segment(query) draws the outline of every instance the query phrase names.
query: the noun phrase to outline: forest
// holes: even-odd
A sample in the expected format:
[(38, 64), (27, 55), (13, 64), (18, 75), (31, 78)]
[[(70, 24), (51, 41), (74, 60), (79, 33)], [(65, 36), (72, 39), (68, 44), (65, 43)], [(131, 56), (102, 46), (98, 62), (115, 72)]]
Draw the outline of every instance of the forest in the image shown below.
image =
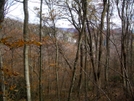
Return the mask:
[[(30, 16), (32, 16), (29, 12), (29, 2), (32, 2), (32, 0), (0, 0), (0, 101), (134, 101), (134, 49), (133, 45), (134, 29), (134, 0), (38, 0), (39, 7), (34, 7), (34, 11), (39, 19), (39, 23), (30, 23), (29, 20)], [(23, 22), (6, 16), (8, 9), (16, 3), (19, 3), (23, 5), (24, 18)], [(71, 24), (72, 28), (59, 28), (56, 24), (57, 21), (62, 19), (67, 20)], [(114, 15), (116, 11), (119, 22), (115, 23)]]

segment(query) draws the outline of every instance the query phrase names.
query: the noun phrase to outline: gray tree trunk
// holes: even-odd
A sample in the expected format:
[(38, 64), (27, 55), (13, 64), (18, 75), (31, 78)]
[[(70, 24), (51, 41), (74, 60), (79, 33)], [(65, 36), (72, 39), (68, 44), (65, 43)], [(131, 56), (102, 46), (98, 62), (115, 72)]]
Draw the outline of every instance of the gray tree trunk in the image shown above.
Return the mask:
[[(123, 88), (127, 98), (130, 93), (133, 100), (134, 99), (132, 91), (132, 87), (130, 81), (130, 77), (129, 77), (131, 73), (129, 73), (129, 69), (132, 67), (130, 66), (129, 65), (131, 61), (131, 60), (128, 59), (132, 57), (129, 57), (129, 53), (133, 51), (129, 50), (130, 49), (132, 49), (132, 47), (128, 45), (131, 44), (130, 35), (131, 37), (130, 30), (131, 22), (130, 17), (133, 15), (129, 15), (133, 12), (133, 7), (131, 5), (133, 1), (129, 0), (117, 0), (116, 4), (117, 6), (118, 14), (121, 20), (122, 27), (121, 40), (121, 50), (120, 50), (121, 52), (120, 65), (122, 77), (123, 84)], [(122, 6), (119, 6), (120, 5)], [(127, 11), (129, 12), (126, 12)]]
[(74, 17), (72, 13), (71, 8), (70, 9), (68, 2), (67, 5), (69, 10), (72, 18), (72, 21), (75, 27), (78, 31), (79, 32), (79, 36), (78, 41), (76, 54), (73, 66), (73, 71), (71, 80), (71, 84), (69, 90), (68, 97), (68, 101), (72, 100), (71, 99), (71, 97), (74, 85), (76, 73), (76, 69), (78, 60), (79, 60), (80, 48), (82, 41), (82, 37), (84, 33), (84, 31), (86, 28), (85, 27), (87, 26), (85, 26), (87, 11), (87, 0), (83, 0), (79, 2), (78, 1), (74, 1), (77, 2), (78, 5), (82, 7), (79, 7), (78, 10), (80, 12), (77, 12), (79, 16), (79, 24), (82, 26), (79, 28), (74, 24), (76, 23), (74, 19)]
[(83, 72), (83, 61), (84, 63), (83, 58), (84, 54), (83, 53), (83, 45), (81, 43), (80, 50), (80, 73), (79, 78), (78, 85), (77, 89), (78, 88), (77, 96), (80, 98), (80, 92), (82, 88), (82, 84)]
[(109, 75), (109, 65), (110, 51), (110, 46), (109, 42), (110, 36), (110, 14), (109, 16), (110, 12), (110, 0), (108, 0), (107, 13), (107, 28), (106, 41), (106, 55), (105, 68), (105, 80), (106, 84), (107, 84), (109, 76), (108, 73)]
[[(26, 43), (24, 46), (23, 54), (24, 58), (23, 56), (24, 60), (23, 63), (24, 61), (24, 69), (25, 83), (26, 85), (27, 99), (25, 100), (30, 101), (31, 101), (31, 92), (30, 88), (31, 90), (30, 84), (29, 69), (29, 59), (28, 52), (29, 54), (28, 50), (29, 52), (29, 47)], [(29, 19), (28, 10), (28, 0), (24, 0), (23, 3), (24, 17), (24, 21), (23, 34), (24, 42), (27, 42), (29, 40), (28, 29), (28, 17)]]

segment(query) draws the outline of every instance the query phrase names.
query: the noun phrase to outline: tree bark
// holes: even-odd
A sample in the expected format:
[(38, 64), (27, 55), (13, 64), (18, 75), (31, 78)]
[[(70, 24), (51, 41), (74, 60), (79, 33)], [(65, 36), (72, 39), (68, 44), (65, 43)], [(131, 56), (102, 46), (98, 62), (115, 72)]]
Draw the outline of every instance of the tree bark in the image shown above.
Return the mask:
[(29, 69), (29, 59), (28, 52), (29, 54), (28, 50), (29, 52), (29, 46), (25, 43), (29, 40), (28, 27), (28, 17), (29, 19), (28, 10), (28, 0), (24, 0), (23, 3), (24, 17), (24, 22), (23, 33), (24, 43), (25, 41), (23, 53), (24, 58), (23, 56), (24, 67), (24, 71), (25, 81), (27, 96), (27, 100), (26, 98), (27, 101), (31, 101), (31, 92), (30, 87), (31, 89), (30, 84)]
[(83, 45), (81, 43), (80, 50), (80, 72), (78, 84), (78, 94), (77, 95), (80, 99), (80, 92), (82, 87), (82, 83), (83, 73), (83, 55), (84, 57), (83, 50)]
[(101, 65), (102, 53), (102, 49), (103, 35), (104, 21), (105, 16), (106, 12), (107, 2), (107, 0), (103, 0), (103, 10), (101, 16), (100, 30), (99, 33), (99, 47), (98, 52), (99, 50), (98, 56), (98, 60), (97, 73), (97, 82), (99, 83), (97, 83), (99, 87), (101, 86), (100, 83), (100, 79), (101, 73), (100, 75), (101, 71)]
[(2, 53), (0, 49), (0, 92), (3, 94), (0, 94), (0, 101), (6, 101), (5, 88), (5, 84), (4, 83), (5, 79), (4, 76), (4, 72), (2, 71), (3, 67)]
[[(40, 45), (39, 50), (40, 50), (39, 57), (39, 101), (42, 101), (42, 45)], [(40, 40), (38, 41), (42, 42), (42, 6), (43, 0), (41, 0), (40, 5), (40, 21), (39, 32)]]
[[(2, 53), (2, 50), (0, 50), (0, 92), (3, 94), (0, 94), (0, 101), (6, 101), (5, 91), (5, 87), (4, 80), (5, 79), (4, 76), (4, 72), (2, 71), (3, 67)], [(4, 10), (5, 0), (0, 0), (0, 35), (1, 33), (2, 23), (4, 20)], [(1, 39), (1, 34), (0, 37)]]
[[(88, 78), (87, 80), (87, 74), (85, 72), (84, 77), (84, 83), (85, 97), (85, 101), (88, 101), (88, 80), (87, 82)], [(85, 42), (84, 40), (85, 44), (85, 48), (84, 46), (85, 53), (84, 62), (84, 71), (87, 71), (87, 56), (88, 58), (87, 54), (88, 56), (87, 51), (87, 35), (85, 35)]]
[[(71, 99), (71, 97), (74, 85), (76, 72), (77, 63), (79, 59), (80, 48), (82, 41), (82, 37), (84, 33), (84, 31), (86, 28), (85, 27), (87, 26), (85, 26), (87, 11), (87, 0), (83, 1), (84, 0), (79, 1), (81, 2), (75, 1), (78, 5), (78, 6), (82, 6), (78, 9), (78, 12), (77, 12), (80, 18), (77, 20), (79, 20), (79, 24), (82, 26), (78, 26), (81, 28), (76, 27), (76, 29), (78, 29), (79, 35), (78, 41), (76, 54), (73, 66), (73, 71), (71, 80), (71, 84), (69, 90), (68, 97), (68, 101), (72, 100)], [(74, 26), (76, 26), (75, 23), (75, 21), (73, 15), (71, 11), (71, 8), (68, 8), (71, 14), (71, 15), (73, 22)]]
[(101, 76), (102, 64), (101, 66), (102, 60), (102, 50), (103, 38), (103, 34), (104, 22), (105, 14), (106, 14), (107, 0), (103, 0), (103, 10), (101, 14), (101, 21), (100, 25), (99, 36), (98, 35), (99, 39), (99, 43), (98, 46), (99, 44), (98, 51), (98, 56), (97, 63), (98, 61), (96, 71), (96, 75), (97, 79), (96, 77), (96, 83), (98, 87), (95, 87), (96, 89), (95, 88), (97, 96), (96, 98), (98, 98), (95, 100), (99, 100), (98, 99), (100, 95), (99, 89), (97, 88), (101, 88), (101, 78), (102, 74)]
[[(129, 94), (130, 96), (130, 93), (131, 93), (132, 97), (131, 95), (132, 99), (134, 98), (132, 93), (131, 92), (132, 91), (132, 87), (131, 87), (129, 74), (132, 74), (130, 73), (129, 72), (129, 68), (132, 66), (129, 66), (129, 62), (130, 62), (132, 61), (128, 59), (132, 57), (129, 57), (129, 53), (130, 51), (133, 52), (130, 50), (128, 50), (129, 48), (130, 47), (131, 50), (132, 48), (133, 47), (129, 46), (129, 43), (131, 44), (130, 36), (129, 32), (130, 34), (129, 26), (130, 28), (130, 21), (131, 23), (130, 17), (133, 15), (129, 15), (132, 13), (131, 8), (133, 11), (133, 7), (129, 7), (132, 2), (132, 1), (121, 0), (123, 1), (119, 2), (119, 0), (117, 0), (116, 4), (117, 6), (118, 14), (121, 20), (122, 27), (121, 40), (121, 48), (120, 53), (121, 51), (120, 65), (122, 77), (123, 85), (123, 89), (126, 95), (127, 98)], [(120, 7), (119, 8), (119, 3), (122, 6)]]
[(0, 26), (3, 21), (4, 19), (4, 10), (5, 0), (0, 0)]
[(110, 51), (110, 47), (109, 43), (110, 35), (110, 14), (109, 16), (110, 12), (110, 0), (108, 0), (107, 11), (107, 28), (106, 41), (106, 55), (105, 68), (105, 83), (107, 84), (109, 76), (108, 73), (109, 75), (109, 65)]

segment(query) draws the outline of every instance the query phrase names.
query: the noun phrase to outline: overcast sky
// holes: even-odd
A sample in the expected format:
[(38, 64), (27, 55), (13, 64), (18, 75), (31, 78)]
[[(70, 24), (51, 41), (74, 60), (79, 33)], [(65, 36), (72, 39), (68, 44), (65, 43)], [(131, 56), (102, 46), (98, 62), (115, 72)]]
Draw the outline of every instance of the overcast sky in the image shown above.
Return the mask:
[[(19, 21), (23, 21), (24, 16), (23, 11), (23, 3), (18, 3), (20, 2), (16, 3), (12, 6), (11, 6), (6, 15), (6, 17), (8, 17), (19, 20)], [(38, 7), (39, 9), (40, 3), (38, 0), (29, 0), (28, 4), (29, 18), (29, 23), (39, 23), (39, 18), (37, 16), (37, 11), (34, 10), (35, 7)], [(69, 28), (73, 27), (68, 21), (64, 20), (60, 20), (56, 22), (56, 26), (59, 27)], [(46, 7), (44, 5), (43, 7), (43, 11), (45, 11)]]
[[(23, 11), (23, 4), (18, 2), (19, 3), (16, 3), (10, 7), (10, 10), (9, 8), (7, 15), (6, 13), (6, 17), (11, 17), (9, 18), (17, 19), (21, 21), (23, 21), (24, 16)], [(33, 2), (29, 2), (29, 6), (28, 4), (29, 10), (28, 8), (29, 12), (29, 21), (31, 22), (35, 21), (33, 22), (39, 21), (37, 19), (39, 18), (36, 18), (36, 11), (35, 13), (33, 9), (35, 5), (38, 6), (39, 6), (39, 3), (36, 3), (36, 4)], [(32, 0), (34, 1), (36, 0)]]
[[(8, 14), (7, 12), (6, 17), (8, 17), (22, 21), (23, 21), (24, 16), (23, 13), (23, 3), (18, 3), (20, 2), (16, 3), (12, 6), (10, 8), (8, 11)], [(36, 7), (38, 7), (39, 9), (40, 4), (39, 0), (29, 0), (28, 4), (29, 16), (29, 22), (32, 23), (39, 23), (39, 18), (37, 16), (37, 12), (33, 9)], [(71, 26), (71, 28), (73, 27), (68, 21), (62, 20), (58, 20), (60, 21), (57, 21), (56, 25), (57, 27), (70, 28)], [(114, 17), (113, 15), (111, 21), (115, 23), (116, 24), (118, 25), (116, 26), (120, 26), (121, 24), (121, 22), (118, 16), (118, 12), (116, 10), (112, 11), (114, 12)], [(43, 11), (46, 12), (45, 10), (46, 8), (47, 7), (43, 6)], [(13, 0), (8, 0), (11, 1)]]

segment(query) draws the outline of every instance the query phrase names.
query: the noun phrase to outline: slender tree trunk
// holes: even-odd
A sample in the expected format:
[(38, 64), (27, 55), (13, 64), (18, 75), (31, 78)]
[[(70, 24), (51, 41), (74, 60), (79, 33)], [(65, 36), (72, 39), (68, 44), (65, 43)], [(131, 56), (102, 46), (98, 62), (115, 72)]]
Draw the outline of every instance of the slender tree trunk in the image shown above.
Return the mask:
[(72, 92), (73, 90), (75, 78), (76, 70), (77, 62), (79, 58), (79, 53), (81, 41), (81, 36), (80, 36), (78, 44), (78, 49), (77, 50), (75, 59), (73, 69), (73, 73), (71, 81), (71, 84), (69, 90), (68, 101), (70, 101)]
[[(33, 77), (35, 65), (36, 63), (35, 59), (34, 57), (32, 61), (31, 59), (31, 64), (30, 68), (31, 66), (30, 71), (30, 75), (31, 87), (31, 100), (33, 100), (34, 88), (33, 90), (34, 87), (33, 86), (34, 82), (33, 84), (34, 78), (33, 79), (34, 75)], [(31, 53), (31, 49), (30, 52), (30, 57), (32, 54)]]
[(60, 101), (60, 95), (59, 82), (59, 50), (58, 41), (56, 35), (57, 34), (56, 31), (56, 27), (54, 22), (53, 20), (54, 28), (54, 32), (55, 42), (56, 52), (55, 63), (56, 77), (56, 84), (57, 88), (56, 86), (57, 90), (57, 95), (58, 101)]
[(109, 17), (110, 9), (110, 0), (108, 0), (107, 13), (107, 28), (106, 41), (106, 55), (105, 68), (105, 83), (107, 84), (109, 76), (108, 73), (109, 75), (109, 65), (110, 51), (110, 47), (109, 43), (110, 35), (110, 15)]
[[(40, 50), (39, 57), (39, 101), (42, 101), (42, 45), (40, 45), (39, 50)], [(42, 6), (43, 0), (41, 0), (40, 5), (40, 23), (39, 30), (40, 40), (38, 41), (42, 42)]]
[(129, 90), (129, 86), (127, 78), (128, 80), (128, 74), (127, 59), (127, 33), (128, 35), (127, 31), (128, 33), (127, 29), (128, 25), (127, 27), (127, 16), (125, 15), (126, 5), (127, 7), (126, 2), (127, 1), (123, 0), (122, 3), (122, 12), (121, 16), (122, 28), (121, 43), (121, 70), (123, 77), (122, 78), (123, 82), (124, 90), (126, 93), (126, 97), (127, 97)]
[[(51, 75), (53, 74), (50, 73), (51, 69), (49, 66), (48, 73), (49, 71), (49, 75), (47, 75), (48, 84), (47, 87), (48, 91), (47, 89), (47, 93), (49, 96), (51, 89)], [(52, 60), (51, 61), (51, 57), (49, 57), (48, 60), (48, 64), (50, 64)]]
[(28, 0), (24, 0), (23, 3), (24, 7), (23, 5), (24, 15), (24, 21), (23, 34), (24, 42), (25, 42), (23, 54), (24, 58), (23, 56), (24, 60), (24, 69), (25, 83), (26, 85), (27, 99), (25, 100), (30, 101), (31, 101), (31, 92), (30, 88), (31, 90), (30, 84), (29, 69), (29, 59), (28, 52), (29, 54), (28, 50), (29, 52), (29, 46), (25, 43), (29, 40), (28, 29), (28, 19), (29, 15), (28, 14)]
[[(12, 47), (11, 54), (12, 56), (11, 61), (11, 68), (13, 74), (14, 71), (14, 49)], [(12, 79), (11, 84), (12, 85), (14, 85), (14, 77), (10, 78)]]
[[(60, 94), (59, 81), (59, 68), (58, 61), (59, 57), (58, 52), (59, 54), (58, 44), (56, 44), (56, 62), (55, 60), (56, 66), (55, 65), (56, 73), (56, 84), (57, 88), (56, 86), (57, 90), (57, 93), (58, 101), (60, 101)], [(57, 43), (57, 42), (56, 41), (56, 43)]]
[(3, 66), (2, 53), (0, 49), (0, 77), (1, 75), (0, 80), (0, 88), (1, 86), (0, 91), (2, 94), (0, 94), (0, 101), (6, 101), (5, 88), (5, 84), (4, 83), (5, 79), (4, 76), (4, 72), (1, 70), (3, 70)]
[(97, 98), (96, 96), (97, 100), (96, 98), (97, 101), (100, 95), (99, 90), (98, 88), (101, 88), (101, 74), (102, 64), (101, 66), (102, 58), (102, 50), (103, 38), (103, 34), (104, 22), (105, 14), (106, 14), (107, 0), (103, 0), (103, 10), (101, 16), (100, 30), (99, 33), (99, 41), (98, 54), (98, 60), (97, 58), (98, 63), (97, 68), (96, 67), (97, 71), (96, 74), (97, 72), (96, 76), (97, 74), (96, 82), (98, 87), (97, 88), (96, 86), (96, 90)]
[(124, 77), (122, 77), (124, 85), (124, 88), (126, 88), (126, 82), (125, 77), (124, 70), (126, 67), (125, 63), (126, 65), (126, 62), (124, 57), (125, 55), (125, 48), (124, 44), (126, 43), (124, 43), (125, 39), (124, 41), (125, 37), (124, 39), (125, 29), (124, 30), (125, 26), (124, 20), (126, 19), (123, 18), (124, 14), (125, 1), (123, 0), (122, 8), (123, 6), (122, 11), (122, 29), (121, 42), (121, 72)]
[(97, 78), (98, 86), (100, 87), (101, 86), (100, 82), (101, 76), (100, 78), (101, 74), (100, 75), (101, 71), (101, 66), (102, 52), (102, 48), (103, 38), (103, 34), (104, 22), (104, 18), (106, 13), (107, 1), (108, 0), (103, 0), (103, 10), (101, 16), (101, 21), (99, 35), (99, 48), (98, 52), (99, 50), (98, 56), (98, 60), (97, 73)]
[[(93, 38), (91, 33), (90, 28), (88, 21), (88, 19), (86, 19), (87, 24), (87, 28), (88, 34), (89, 36), (86, 35), (87, 43), (89, 47), (89, 53), (91, 61), (91, 63), (93, 70), (93, 74), (94, 80), (95, 82), (97, 77), (96, 73), (95, 64), (93, 50), (94, 52), (93, 47)], [(96, 46), (97, 48), (97, 45)], [(97, 54), (96, 53), (96, 55), (97, 55)], [(95, 55), (95, 57), (96, 57), (96, 56)]]
[(131, 38), (130, 47), (130, 69), (129, 70), (130, 74), (129, 75), (131, 81), (132, 79), (133, 75), (132, 77), (133, 71), (132, 73), (133, 69), (134, 63), (133, 65), (134, 58), (133, 60), (134, 56), (133, 51), (134, 51), (133, 46), (133, 34), (131, 34)]
[(83, 74), (82, 76), (83, 72), (82, 74), (83, 66), (83, 47), (81, 43), (80, 50), (80, 72), (78, 84), (78, 94), (77, 95), (80, 99), (80, 91), (82, 87), (82, 80)]
[[(132, 90), (132, 87), (130, 83), (129, 74), (132, 74), (128, 72), (130, 71), (128, 70), (132, 67), (130, 65), (129, 67), (129, 62), (131, 62), (131, 58), (130, 60), (128, 59), (132, 57), (129, 57), (129, 52), (133, 52), (131, 51), (132, 47), (130, 45), (130, 50), (128, 50), (129, 48), (129, 42), (131, 45), (132, 40), (130, 43), (130, 34), (128, 33), (130, 33), (129, 29), (130, 31), (129, 27), (131, 26), (131, 21), (132, 21), (131, 17), (132, 17), (131, 13), (133, 12), (133, 1), (129, 0), (121, 0), (121, 3), (120, 0), (117, 0), (116, 4), (117, 6), (118, 14), (121, 20), (122, 27), (121, 40), (121, 48), (120, 52), (121, 52), (120, 64), (121, 68), (120, 66), (122, 76), (123, 86), (124, 91), (126, 95), (127, 98), (129, 94), (130, 96), (130, 92), (131, 94), (132, 95), (132, 99), (134, 98), (132, 93), (131, 92)], [(122, 6), (119, 6), (120, 5)]]
[(56, 83), (57, 95), (56, 93), (58, 100), (59, 101), (60, 101), (60, 95), (59, 82), (59, 50), (58, 41), (56, 36), (57, 32), (56, 33), (56, 28), (54, 20), (53, 21), (54, 29), (53, 30), (55, 41), (55, 47), (56, 51), (55, 56), (55, 67), (56, 79)]
[[(88, 74), (84, 73), (84, 86), (85, 90), (84, 88), (85, 92), (85, 101), (88, 101), (88, 95), (87, 97), (88, 92), (88, 88), (87, 75)], [(84, 71), (87, 71), (87, 54), (88, 56), (87, 51), (87, 36), (85, 34), (85, 48), (84, 46), (85, 52), (85, 56), (84, 61), (85, 59), (84, 64)]]
[(0, 26), (3, 21), (4, 19), (4, 10), (5, 0), (0, 0)]
[(80, 2), (81, 4), (80, 3), (82, 10), (83, 13), (81, 15), (81, 11), (79, 12), (82, 18), (79, 19), (81, 19), (80, 23), (81, 21), (81, 25), (82, 27), (80, 31), (79, 29), (79, 35), (77, 49), (76, 56), (74, 62), (73, 68), (73, 72), (71, 80), (71, 84), (69, 90), (68, 97), (68, 101), (72, 100), (71, 99), (71, 95), (73, 90), (75, 78), (76, 72), (76, 68), (79, 57), (80, 47), (82, 42), (82, 38), (85, 28), (85, 24), (87, 12), (87, 0), (83, 1), (83, 0)]
[[(130, 42), (131, 40), (130, 45), (130, 63), (129, 74), (130, 82), (128, 83), (132, 84), (131, 83), (133, 78), (132, 76), (133, 72), (132, 73), (133, 69), (133, 36), (131, 32), (130, 38), (131, 36), (130, 40), (131, 38)], [(132, 87), (130, 84), (130, 92), (133, 100), (134, 100), (134, 94), (132, 88)]]
[[(4, 72), (2, 71), (3, 69), (3, 65), (2, 54), (2, 50), (0, 50), (0, 93), (1, 91), (0, 97), (0, 101), (6, 101), (5, 90), (4, 77)], [(1, 33), (2, 23), (4, 20), (4, 10), (5, 0), (1, 0), (0, 3), (0, 35)], [(0, 37), (1, 39), (1, 34)]]

